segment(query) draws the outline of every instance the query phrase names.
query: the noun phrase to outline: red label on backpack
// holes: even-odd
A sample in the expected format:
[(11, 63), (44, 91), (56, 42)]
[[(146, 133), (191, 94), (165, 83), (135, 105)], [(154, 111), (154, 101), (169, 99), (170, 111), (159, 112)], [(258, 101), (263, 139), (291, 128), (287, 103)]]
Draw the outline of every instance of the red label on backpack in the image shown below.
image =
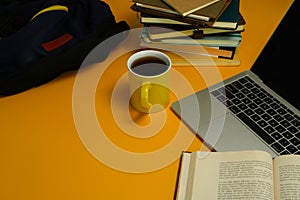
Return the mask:
[(73, 36), (67, 33), (55, 39), (48, 42), (42, 44), (42, 46), (45, 50), (49, 52), (50, 51), (54, 50), (60, 47), (65, 44), (73, 38)]

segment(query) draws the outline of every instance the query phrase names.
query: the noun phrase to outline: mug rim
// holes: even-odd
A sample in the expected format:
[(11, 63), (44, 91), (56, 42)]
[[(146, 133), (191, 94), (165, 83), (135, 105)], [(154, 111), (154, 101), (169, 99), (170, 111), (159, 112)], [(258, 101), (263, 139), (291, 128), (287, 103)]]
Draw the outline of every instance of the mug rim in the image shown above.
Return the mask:
[[(144, 50), (136, 52), (129, 57), (127, 61), (127, 67), (130, 72), (135, 75), (140, 77), (147, 78), (152, 78), (161, 76), (165, 74), (171, 69), (172, 63), (171, 58), (166, 54), (162, 52), (157, 50), (153, 50), (147, 49), (148, 50)], [(146, 54), (148, 53), (154, 53), (155, 55), (152, 55), (161, 59), (162, 59), (167, 62), (167, 69), (162, 73), (155, 75), (149, 76), (138, 74), (132, 70), (131, 65), (135, 59), (136, 60), (137, 58), (141, 58), (141, 55)], [(163, 57), (159, 57), (157, 55), (159, 55)]]

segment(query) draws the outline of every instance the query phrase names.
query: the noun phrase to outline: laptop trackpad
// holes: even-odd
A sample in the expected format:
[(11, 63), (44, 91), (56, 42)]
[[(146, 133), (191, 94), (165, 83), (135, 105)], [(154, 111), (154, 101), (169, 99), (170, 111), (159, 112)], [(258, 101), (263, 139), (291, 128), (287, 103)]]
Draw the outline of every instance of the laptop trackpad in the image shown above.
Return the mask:
[[(230, 113), (227, 113), (225, 121), (220, 117), (216, 119), (209, 125), (209, 129), (207, 125), (204, 129), (200, 128), (199, 134), (204, 140), (207, 144), (217, 151), (226, 151), (249, 150), (263, 150), (268, 152), (274, 157), (277, 155), (270, 149), (244, 125)], [(201, 133), (201, 129), (205, 131), (206, 135), (203, 135), (204, 132)], [(210, 131), (214, 129), (217, 130)], [(215, 128), (218, 127), (220, 128)]]

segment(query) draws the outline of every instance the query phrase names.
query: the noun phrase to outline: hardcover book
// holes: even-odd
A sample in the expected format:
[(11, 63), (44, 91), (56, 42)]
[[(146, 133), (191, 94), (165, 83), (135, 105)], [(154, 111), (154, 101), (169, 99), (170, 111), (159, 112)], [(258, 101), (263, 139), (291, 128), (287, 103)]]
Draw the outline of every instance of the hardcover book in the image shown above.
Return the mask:
[(153, 49), (159, 49), (160, 51), (164, 51), (168, 54), (170, 52), (176, 53), (172, 57), (172, 65), (181, 67), (188, 66), (200, 67), (207, 66), (214, 66), (230, 67), (239, 66), (241, 62), (241, 56), (239, 47), (220, 47), (216, 46), (212, 47), (208, 46), (191, 44), (193, 45), (175, 44), (168, 44), (157, 42), (153, 42), (146, 37), (143, 37), (143, 33), (142, 36), (140, 46)]
[(241, 41), (242, 37), (241, 33), (229, 33), (217, 35), (208, 35), (198, 39), (194, 39), (190, 37), (186, 36), (186, 37), (171, 38), (167, 38), (152, 40), (150, 39), (146, 29), (144, 27), (143, 30), (141, 34), (141, 40), (142, 40), (149, 43), (156, 44), (167, 44), (172, 45), (170, 44), (183, 45), (200, 45), (214, 47), (236, 47), (240, 46)]
[(160, 0), (133, 0), (133, 2), (135, 2), (131, 7), (132, 10), (145, 14), (151, 15), (153, 17), (162, 18), (170, 20), (175, 20), (178, 22), (191, 24), (204, 25), (210, 25), (214, 23), (221, 15), (232, 0), (221, 0), (218, 2), (191, 14), (187, 15), (186, 17), (182, 17), (179, 13), (166, 4)]
[(187, 2), (188, 1), (178, 0), (162, 0), (169, 5), (183, 16), (186, 16), (194, 12), (202, 9), (219, 1), (220, 0), (190, 0)]
[(212, 56), (198, 55), (190, 53), (184, 53), (176, 54), (176, 55), (172, 57), (172, 65), (175, 66), (183, 67), (187, 66), (202, 67), (210, 67), (210, 66), (214, 67), (218, 66), (219, 67), (235, 67), (240, 66), (241, 62), (241, 56), (239, 47), (236, 47), (232, 53), (234, 53), (233, 54), (232, 58), (228, 59), (221, 56)]
[(204, 19), (200, 17), (199, 18), (189, 17), (181, 17), (180, 15), (168, 12), (165, 12), (158, 10), (142, 6), (140, 4), (136, 3), (132, 5), (131, 6), (130, 8), (134, 11), (147, 14), (153, 16), (169, 19), (197, 26), (201, 26), (205, 27), (207, 26), (211, 26), (215, 21), (207, 19)]
[[(199, 58), (195, 56), (206, 56), (222, 58), (232, 59), (235, 51), (235, 47), (228, 48), (220, 47), (210, 47), (199, 45), (183, 45), (169, 44), (165, 44), (149, 43), (141, 41), (140, 47), (141, 46), (151, 48), (153, 49), (166, 50), (173, 52), (177, 52), (187, 54), (191, 54), (196, 55), (192, 57), (195, 58)], [(191, 55), (187, 57), (191, 58)]]
[(241, 13), (239, 8), (240, 0), (227, 0), (225, 6), (224, 4), (223, 10), (219, 12), (219, 16), (213, 20), (208, 21), (198, 18), (198, 19), (191, 17), (181, 17), (178, 15), (164, 12), (143, 7), (138, 6), (135, 4), (131, 6), (131, 9), (140, 12), (140, 19), (141, 23), (169, 24), (180, 25), (190, 25), (200, 27), (209, 27), (223, 29), (229, 29), (233, 30), (237, 28), (237, 26), (241, 25), (245, 25), (245, 20)]
[(201, 38), (208, 35), (217, 35), (225, 33), (243, 32), (244, 30), (244, 24), (238, 25), (236, 29), (223, 29), (210, 27), (202, 28), (195, 29), (195, 28), (191, 26), (177, 25), (161, 25), (145, 24), (144, 26), (148, 34), (150, 39), (153, 40), (160, 39), (173, 38), (185, 36), (189, 36), (193, 38)]
[(225, 28), (231, 29), (235, 29), (237, 26), (239, 22), (239, 20), (241, 20), (240, 5), (240, 0), (232, 0), (231, 2), (224, 11), (220, 17), (212, 25), (212, 27)]

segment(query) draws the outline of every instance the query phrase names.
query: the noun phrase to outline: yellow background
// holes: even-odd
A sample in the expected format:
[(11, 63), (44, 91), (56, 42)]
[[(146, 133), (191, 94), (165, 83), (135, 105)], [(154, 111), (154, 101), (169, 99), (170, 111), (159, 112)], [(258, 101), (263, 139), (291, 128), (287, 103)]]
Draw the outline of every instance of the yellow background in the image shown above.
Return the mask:
[[(0, 98), (0, 199), (6, 200), (15, 199), (45, 200), (61, 199), (68, 200), (83, 199), (87, 200), (112, 199), (172, 200), (174, 196), (179, 163), (179, 159), (168, 165), (158, 170), (145, 173), (130, 173), (114, 169), (98, 161), (86, 148), (79, 137), (73, 117), (72, 106), (72, 95), (76, 72), (72, 71), (63, 74), (52, 81), (46, 84), (12, 96)], [(169, 142), (177, 131), (180, 121), (168, 108), (166, 113), (167, 119), (164, 128), (159, 134), (149, 138), (137, 139), (122, 133), (113, 120), (110, 107), (110, 96), (113, 86), (124, 73), (127, 68), (122, 66), (130, 54), (126, 54), (111, 64), (100, 81), (95, 96), (95, 110), (99, 121), (105, 131), (107, 137), (119, 147), (134, 152), (151, 152), (161, 148)], [(224, 79), (245, 69), (249, 69), (257, 57), (292, 1), (262, 0), (258, 1), (250, 0), (241, 0), (241, 11), (246, 21), (246, 30), (242, 34), (241, 52), (242, 58), (240, 67), (218, 67)], [(106, 0), (116, 17), (117, 21), (126, 20), (131, 28), (140, 27), (135, 14), (129, 7), (133, 2), (121, 0)], [(201, 89), (205, 86), (198, 76), (193, 76), (195, 69), (187, 67), (176, 69), (187, 77), (195, 90)], [(182, 127), (185, 137), (192, 140), (192, 144), (185, 150), (194, 151), (202, 148), (202, 143), (188, 128)], [(141, 116), (133, 111), (131, 114), (136, 123), (142, 125), (147, 125), (151, 119), (145, 115)], [(121, 157), (118, 164), (135, 165), (134, 161)], [(111, 151), (103, 151), (104, 155), (117, 159)], [(156, 156), (157, 161), (164, 158)], [(176, 97), (172, 96), (171, 101), (175, 101)], [(208, 150), (204, 145), (202, 150)]]

